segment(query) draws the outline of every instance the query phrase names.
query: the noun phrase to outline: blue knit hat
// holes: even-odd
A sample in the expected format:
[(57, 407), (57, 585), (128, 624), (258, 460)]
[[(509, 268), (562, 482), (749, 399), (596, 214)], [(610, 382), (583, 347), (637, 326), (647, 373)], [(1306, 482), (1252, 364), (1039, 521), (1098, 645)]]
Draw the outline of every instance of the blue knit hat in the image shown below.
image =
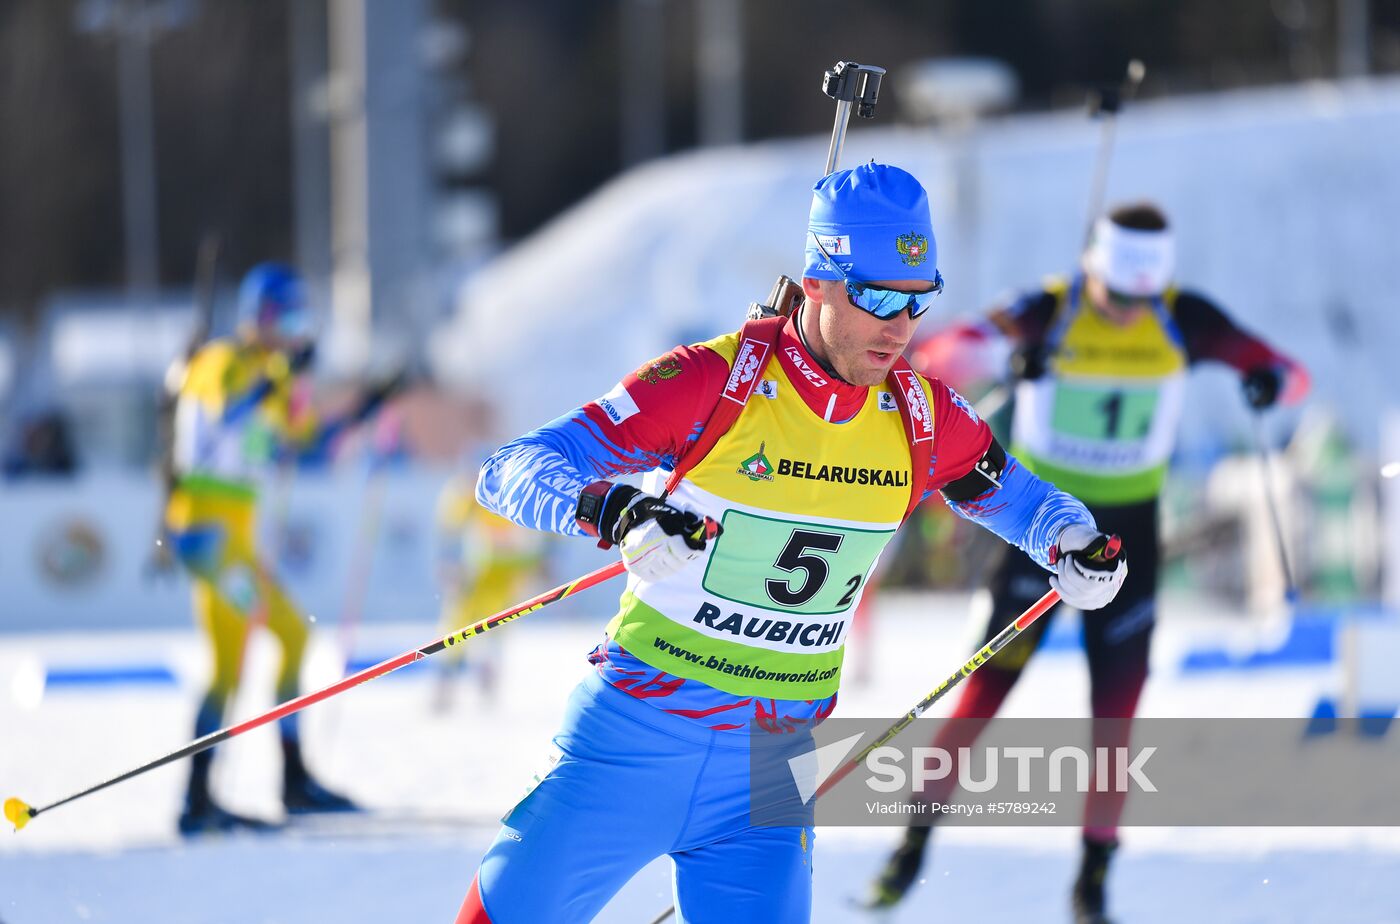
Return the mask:
[(912, 175), (897, 167), (873, 162), (830, 174), (815, 184), (807, 234), (804, 277), (837, 280), (843, 277), (818, 249), (817, 241), (846, 274), (857, 281), (908, 280), (935, 281), (937, 256), (926, 191)]
[(283, 334), (296, 337), (305, 337), (311, 334), (311, 319), (304, 286), (300, 276), (294, 269), (282, 264), (269, 262), (260, 264), (250, 269), (241, 282), (238, 294), (237, 309), (238, 324), (256, 327), (275, 327)]

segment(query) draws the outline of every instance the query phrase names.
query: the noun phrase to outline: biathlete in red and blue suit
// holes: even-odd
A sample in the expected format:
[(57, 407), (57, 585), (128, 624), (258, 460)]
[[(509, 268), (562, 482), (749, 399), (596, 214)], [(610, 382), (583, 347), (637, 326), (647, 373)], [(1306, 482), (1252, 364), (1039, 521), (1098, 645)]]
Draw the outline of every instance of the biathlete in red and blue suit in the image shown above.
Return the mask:
[[(830, 174), (815, 187), (807, 239), (803, 306), (767, 339), (742, 331), (674, 350), (641, 366), (607, 394), (500, 448), (483, 466), (477, 494), (484, 505), (521, 525), (618, 544), (630, 576), (617, 612), (590, 658), (595, 670), (575, 689), (556, 737), (557, 763), (506, 817), (459, 913), (458, 922), (589, 921), (640, 868), (662, 854), (672, 857), (679, 920), (805, 922), (810, 916), (812, 830), (808, 826), (761, 827), (750, 820), (749, 749), (764, 734), (803, 733), (833, 712), (846, 634), (865, 584), (883, 549), (914, 505), (940, 492), (955, 512), (990, 529), (1054, 573), (1049, 580), (1070, 604), (1092, 610), (1111, 600), (1127, 571), (1124, 559), (1094, 563), (1083, 551), (1103, 539), (1083, 504), (1036, 477), (1001, 448), (965, 400), (935, 379), (920, 377), (900, 358), (941, 285), (926, 194), (915, 178), (898, 168), (874, 163)], [(698, 463), (686, 455), (728, 401), (738, 415)], [(680, 464), (685, 476), (662, 497), (659, 482), (641, 490), (616, 479), (655, 470), (660, 480)]]

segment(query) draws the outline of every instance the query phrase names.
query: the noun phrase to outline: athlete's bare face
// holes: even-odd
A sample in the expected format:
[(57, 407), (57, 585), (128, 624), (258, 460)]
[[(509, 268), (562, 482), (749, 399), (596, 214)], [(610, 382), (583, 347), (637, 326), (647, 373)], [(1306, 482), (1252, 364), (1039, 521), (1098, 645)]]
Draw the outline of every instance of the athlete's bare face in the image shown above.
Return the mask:
[(1092, 306), (1101, 315), (1112, 323), (1122, 327), (1130, 326), (1145, 312), (1151, 309), (1152, 300), (1147, 297), (1131, 297), (1112, 292), (1099, 276), (1091, 274), (1086, 277), (1085, 291)]
[(288, 336), (279, 332), (275, 326), (269, 325), (244, 325), (241, 329), (245, 342), (267, 350), (293, 354), (307, 345), (309, 338), (301, 336)]
[[(869, 387), (884, 383), (892, 366), (910, 342), (920, 321), (904, 311), (891, 320), (882, 320), (851, 304), (842, 282), (804, 278), (803, 287), (807, 301), (801, 317), (802, 330), (807, 343), (816, 358), (828, 365), (843, 379), (851, 384)], [(917, 292), (930, 288), (928, 282), (917, 280), (871, 281), (870, 285), (902, 291)]]

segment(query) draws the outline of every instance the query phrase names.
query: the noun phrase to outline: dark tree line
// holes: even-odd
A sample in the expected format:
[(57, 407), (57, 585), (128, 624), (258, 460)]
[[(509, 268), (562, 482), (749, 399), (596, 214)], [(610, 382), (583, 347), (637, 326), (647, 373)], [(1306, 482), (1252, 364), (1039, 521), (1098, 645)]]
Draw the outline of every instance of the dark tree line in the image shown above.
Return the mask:
[[(118, 119), (116, 47), (111, 37), (77, 30), (73, 0), (8, 0), (0, 6), (0, 313), (30, 317), (44, 295), (61, 287), (122, 285), (124, 273)], [(281, 3), (201, 3), (197, 17), (156, 39), (151, 52), (161, 275), (166, 284), (191, 280), (200, 237), (210, 228), (223, 232), (230, 266), (269, 255), (290, 256), (290, 145), (286, 11)]]
[[(935, 3), (924, 0), (750, 0), (745, 6), (746, 138), (759, 139), (821, 132), (830, 123), (830, 107), (816, 89), (820, 70), (842, 57), (890, 66), (938, 55), (986, 55), (1006, 59), (1020, 75), (1024, 108), (1076, 104), (1089, 84), (1111, 80), (1134, 55), (1150, 63), (1144, 96), (1329, 76), (1335, 71), (1336, 4), (1331, 0), (1220, 3), (1213, 0), (1010, 0)], [(75, 0), (7, 0), (0, 4), (0, 315), (30, 317), (45, 294), (62, 287), (121, 285), (124, 272), (119, 171), (115, 51), (111, 40), (76, 31)], [(228, 267), (267, 257), (289, 257), (292, 239), (288, 3), (202, 0), (192, 21), (156, 40), (152, 58), (157, 149), (161, 272), (166, 285), (190, 281), (200, 236), (211, 227), (223, 233)], [(487, 179), (500, 196), (503, 235), (517, 239), (604, 181), (619, 169), (621, 22), (627, 0), (437, 0), (437, 14), (464, 22), (473, 38), (464, 66), (475, 94), (496, 115), (498, 156)], [(695, 142), (694, 5), (704, 0), (665, 0), (667, 149), (680, 150)], [(1400, 70), (1400, 4), (1371, 3), (1372, 69), (1381, 72)]]

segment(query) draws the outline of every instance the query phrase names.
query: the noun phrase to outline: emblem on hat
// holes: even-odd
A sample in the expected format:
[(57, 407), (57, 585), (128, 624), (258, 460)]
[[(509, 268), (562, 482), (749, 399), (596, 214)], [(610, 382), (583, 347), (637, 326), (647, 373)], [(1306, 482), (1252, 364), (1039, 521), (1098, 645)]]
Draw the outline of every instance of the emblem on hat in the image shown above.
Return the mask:
[(911, 232), (899, 236), (896, 240), (896, 249), (900, 253), (902, 262), (909, 266), (917, 266), (923, 263), (927, 256), (928, 245), (926, 235)]

